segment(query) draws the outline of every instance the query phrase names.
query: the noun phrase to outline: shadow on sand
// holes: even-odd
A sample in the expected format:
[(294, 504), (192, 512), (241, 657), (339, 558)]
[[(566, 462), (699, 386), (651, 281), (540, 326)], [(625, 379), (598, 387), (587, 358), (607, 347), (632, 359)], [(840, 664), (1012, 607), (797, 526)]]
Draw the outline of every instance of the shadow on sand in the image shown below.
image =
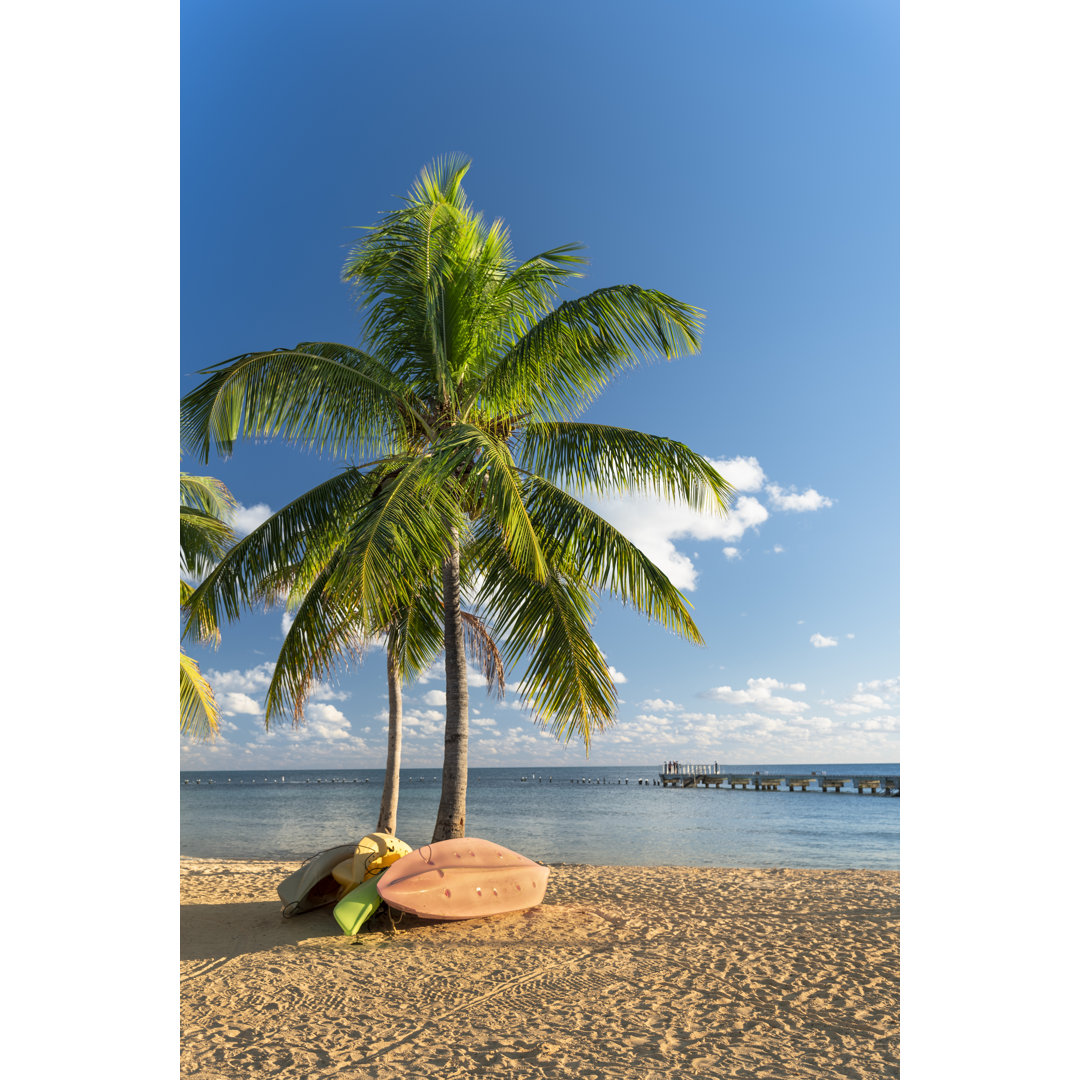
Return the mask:
[(193, 960), (239, 956), (297, 944), (315, 938), (346, 940), (332, 915), (332, 907), (326, 906), (286, 920), (281, 915), (281, 905), (278, 901), (216, 904), (184, 904), (180, 910), (181, 960)]

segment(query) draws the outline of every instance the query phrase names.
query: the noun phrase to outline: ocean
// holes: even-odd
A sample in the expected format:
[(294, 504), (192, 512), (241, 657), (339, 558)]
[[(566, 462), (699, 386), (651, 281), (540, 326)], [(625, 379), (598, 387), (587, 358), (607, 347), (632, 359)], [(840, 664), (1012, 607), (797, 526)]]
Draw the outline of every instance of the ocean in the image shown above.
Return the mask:
[[(841, 793), (664, 788), (653, 785), (662, 766), (470, 768), (465, 834), (492, 840), (541, 862), (605, 865), (899, 869), (899, 798)], [(300, 860), (329, 847), (354, 841), (376, 828), (383, 778), (383, 769), (180, 772), (181, 856)], [(397, 835), (413, 847), (430, 841), (441, 789), (441, 769), (402, 769)], [(733, 774), (901, 775), (898, 763), (723, 765)]]

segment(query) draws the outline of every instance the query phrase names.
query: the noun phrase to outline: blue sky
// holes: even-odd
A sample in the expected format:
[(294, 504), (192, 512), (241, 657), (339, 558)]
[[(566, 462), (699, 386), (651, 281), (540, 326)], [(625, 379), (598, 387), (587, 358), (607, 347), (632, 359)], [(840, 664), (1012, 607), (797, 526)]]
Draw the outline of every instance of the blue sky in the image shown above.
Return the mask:
[[(347, 246), (439, 154), (460, 150), (474, 160), (466, 185), (473, 206), (507, 222), (519, 258), (568, 240), (586, 243), (591, 265), (579, 292), (623, 281), (658, 288), (707, 311), (703, 349), (694, 357), (626, 373), (589, 411), (588, 418), (677, 438), (714, 461), (741, 491), (731, 516), (718, 522), (643, 500), (604, 503), (605, 512), (685, 589), (708, 645), (695, 649), (611, 603), (603, 607), (594, 631), (620, 686), (620, 722), (593, 744), (592, 762), (642, 764), (669, 759), (723, 761), (890, 761), (899, 759), (899, 34), (895, 3), (594, 3), (411, 5), (407, 21), (395, 4), (235, 2), (183, 4), (181, 24), (181, 393), (196, 384), (196, 370), (242, 352), (314, 339), (356, 342), (361, 320), (338, 276)], [(280, 611), (250, 616), (226, 629), (220, 649), (193, 649), (217, 689), (226, 715), (222, 738), (208, 746), (181, 740), (182, 768), (377, 767), (384, 761), (385, 675), (380, 652), (320, 691), (303, 730), (264, 732), (259, 706), (284, 627)], [(248, 526), (327, 476), (339, 463), (285, 445), (245, 443), (230, 460), (184, 458), (186, 470), (221, 477), (245, 508), (239, 524)], [(585, 753), (540, 731), (510, 693), (501, 705), (474, 689), (470, 762), (476, 764), (580, 763)], [(437, 765), (442, 758), (439, 670), (406, 691), (405, 765)]]

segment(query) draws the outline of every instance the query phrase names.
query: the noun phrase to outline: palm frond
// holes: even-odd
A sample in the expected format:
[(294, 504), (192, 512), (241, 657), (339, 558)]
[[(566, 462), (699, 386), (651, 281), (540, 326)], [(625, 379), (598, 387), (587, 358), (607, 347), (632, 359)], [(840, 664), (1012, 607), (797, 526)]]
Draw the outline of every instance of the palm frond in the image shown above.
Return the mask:
[(236, 509), (236, 501), (224, 483), (215, 477), (205, 476), (196, 476), (181, 472), (180, 477), (180, 502), (182, 507), (196, 508), (205, 514), (223, 521), (229, 520)]
[(181, 574), (200, 575), (210, 568), (226, 551), (235, 538), (229, 522), (236, 508), (235, 500), (223, 482), (213, 477), (194, 476), (181, 472), (180, 481), (180, 548)]
[(504, 661), (509, 667), (524, 661), (526, 666), (517, 688), (542, 728), (567, 741), (579, 736), (588, 752), (592, 736), (613, 724), (617, 712), (618, 696), (603, 656), (590, 634), (594, 606), (588, 586), (571, 575), (553, 571), (539, 584), (519, 574), (500, 546), (484, 561), (489, 570), (476, 602), (489, 617), (493, 634), (505, 643)]
[(339, 602), (328, 587), (341, 557), (339, 550), (326, 561), (296, 607), (291, 624), (286, 634), (267, 690), (265, 720), (268, 730), (276, 720), (290, 717), (295, 727), (304, 721), (304, 707), (313, 687), (350, 661), (359, 662), (362, 658), (367, 638), (354, 612)]
[(218, 640), (222, 624), (237, 620), (243, 612), (267, 601), (270, 588), (284, 588), (287, 582), (274, 576), (291, 570), (301, 563), (305, 555), (313, 556), (319, 544), (322, 558), (326, 558), (379, 480), (379, 474), (347, 469), (311, 490), (278, 511), (232, 547), (209, 573), (188, 600), (189, 614), (183, 636), (200, 640)]
[(226, 552), (234, 537), (232, 529), (228, 524), (198, 509), (180, 505), (180, 552), (181, 574), (192, 576), (201, 576)]
[(630, 285), (619, 285), (598, 290), (562, 304), (528, 329), (474, 390), (474, 396), (486, 413), (530, 412), (540, 419), (571, 419), (580, 414), (617, 372), (644, 359), (659, 357), (672, 358), (697, 351), (702, 323), (702, 311), (657, 291)]
[(494, 692), (501, 701), (505, 692), (505, 672), (501, 656), (496, 642), (483, 619), (474, 613), (462, 610), (461, 614), (466, 648), (469, 656), (479, 669), (486, 681), (489, 694)]
[(285, 349), (248, 353), (201, 371), (208, 377), (182, 400), (181, 434), (185, 445), (208, 461), (211, 446), (227, 458), (239, 437), (277, 437), (335, 455), (354, 454), (359, 458), (378, 457), (402, 448), (409, 426), (423, 425), (423, 411), (414, 395), (382, 362), (359, 350), (340, 344), (312, 342)]
[(443, 649), (443, 627), (441, 601), (441, 581), (438, 573), (432, 573), (414, 587), (412, 599), (388, 626), (386, 635), (387, 647), (397, 655), (400, 674), (403, 682), (411, 682), (429, 668)]
[(367, 309), (363, 338), (423, 395), (450, 402), (453, 396), (451, 347), (447, 331), (455, 329), (446, 312), (446, 287), (452, 283), (470, 234), (477, 230), (479, 219), (468, 208), (461, 182), (470, 165), (467, 158), (451, 155), (422, 170), (403, 206), (386, 214), (352, 249), (343, 269), (343, 279), (355, 287), (359, 304)]
[(520, 434), (516, 447), (519, 464), (524, 469), (576, 490), (601, 494), (641, 492), (657, 495), (666, 500), (683, 503), (695, 510), (720, 514), (726, 513), (735, 491), (706, 459), (675, 440), (613, 426), (567, 422), (530, 423)]
[(199, 669), (198, 663), (181, 650), (180, 655), (180, 729), (182, 734), (201, 740), (211, 740), (218, 733), (219, 715), (213, 690)]
[(661, 569), (603, 517), (581, 502), (542, 478), (533, 477), (527, 486), (529, 514), (543, 541), (551, 564), (561, 569), (572, 567), (581, 581), (596, 592), (611, 595), (671, 632), (697, 645), (704, 645), (704, 640), (692, 617), (684, 596)]
[(451, 530), (463, 526), (460, 488), (453, 478), (439, 476), (425, 457), (415, 457), (398, 469), (384, 476), (369, 494), (351, 522), (343, 544), (343, 557), (333, 580), (333, 590), (358, 609), (366, 626), (387, 626), (412, 600), (415, 583), (424, 579), (451, 551)]
[(507, 445), (488, 431), (473, 424), (456, 424), (432, 449), (431, 467), (436, 484), (446, 484), (452, 476), (456, 479), (466, 497), (468, 508), (483, 508), (483, 513), (493, 521), (501, 534), (508, 553), (520, 571), (540, 580), (546, 572), (544, 555), (525, 507), (519, 474)]

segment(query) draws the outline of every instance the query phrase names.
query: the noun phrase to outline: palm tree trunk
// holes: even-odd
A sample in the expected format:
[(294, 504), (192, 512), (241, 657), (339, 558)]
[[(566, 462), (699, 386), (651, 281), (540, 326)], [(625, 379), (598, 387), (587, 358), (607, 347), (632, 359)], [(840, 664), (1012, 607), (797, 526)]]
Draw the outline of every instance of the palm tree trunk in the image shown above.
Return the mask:
[(399, 793), (402, 723), (402, 692), (400, 671), (391, 634), (387, 642), (387, 670), (389, 705), (387, 760), (377, 831), (395, 835)]
[(446, 682), (446, 717), (444, 735), (444, 753), (441, 796), (432, 842), (464, 836), (467, 775), (468, 701), (467, 666), (460, 603), (460, 554), (455, 534), (453, 553), (443, 564), (444, 643)]

